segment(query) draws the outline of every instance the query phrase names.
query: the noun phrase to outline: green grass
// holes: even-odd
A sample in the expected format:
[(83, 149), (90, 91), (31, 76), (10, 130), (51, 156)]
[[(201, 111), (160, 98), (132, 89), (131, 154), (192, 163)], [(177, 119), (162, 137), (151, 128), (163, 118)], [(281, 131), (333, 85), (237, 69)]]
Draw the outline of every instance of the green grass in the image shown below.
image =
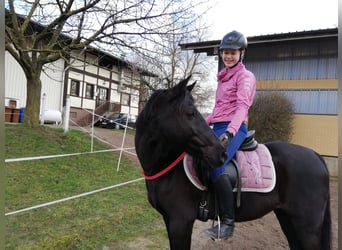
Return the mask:
[[(167, 237), (165, 227), (161, 217), (150, 205), (147, 200), (144, 180), (84, 197), (16, 214), (6, 216), (6, 249), (134, 249), (164, 249), (168, 247)], [(123, 156), (119, 173), (116, 169), (118, 157), (117, 153), (96, 153), (78, 156), (6, 163), (5, 213), (14, 211), (109, 186), (136, 179), (141, 177), (140, 168)], [(62, 130), (43, 127), (36, 129), (28, 129), (20, 125), (5, 124), (5, 159), (58, 154), (64, 154), (90, 151), (91, 143), (89, 136), (75, 130), (71, 130), (65, 135)], [(95, 151), (109, 148), (95, 140), (93, 147)]]

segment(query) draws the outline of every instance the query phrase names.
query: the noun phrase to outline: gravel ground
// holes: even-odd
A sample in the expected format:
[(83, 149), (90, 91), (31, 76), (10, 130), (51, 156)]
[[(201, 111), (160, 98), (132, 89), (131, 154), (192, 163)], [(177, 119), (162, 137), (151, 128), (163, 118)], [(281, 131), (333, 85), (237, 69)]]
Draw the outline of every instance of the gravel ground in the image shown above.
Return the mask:
[[(210, 249), (223, 250), (277, 250), (288, 249), (287, 242), (282, 232), (274, 214), (271, 213), (257, 220), (241, 223), (237, 223), (233, 238), (227, 241), (215, 242), (207, 238), (203, 232), (205, 229), (210, 227), (212, 222), (204, 222), (196, 221), (194, 227), (192, 239), (192, 250), (205, 250)], [(124, 143), (122, 145), (123, 135), (124, 137), (123, 130), (119, 132), (114, 130), (98, 128), (94, 128), (94, 135), (109, 143), (115, 148), (119, 148), (123, 145), (124, 148), (130, 148), (125, 153), (130, 159), (138, 164), (139, 163), (135, 155), (134, 144), (134, 136), (126, 134)], [(337, 238), (338, 234), (338, 185), (337, 181), (332, 181), (331, 186), (331, 200), (332, 222), (332, 234), (333, 232), (332, 242), (333, 250), (338, 249), (338, 242)]]

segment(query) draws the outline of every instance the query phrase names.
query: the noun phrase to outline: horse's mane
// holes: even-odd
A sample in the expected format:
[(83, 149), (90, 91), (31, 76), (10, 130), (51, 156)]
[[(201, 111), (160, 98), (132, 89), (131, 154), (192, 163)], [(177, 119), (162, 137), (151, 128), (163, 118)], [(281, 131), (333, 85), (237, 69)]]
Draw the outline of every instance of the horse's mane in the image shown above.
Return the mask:
[[(181, 108), (181, 104), (184, 100), (187, 91), (178, 88), (176, 92), (174, 91), (175, 86), (174, 88), (170, 89), (159, 89), (153, 92), (146, 104), (143, 110), (140, 114), (138, 120), (140, 120), (142, 123), (151, 122), (154, 114), (158, 113), (160, 110), (165, 108), (172, 103), (172, 106), (175, 107)], [(191, 101), (194, 101), (192, 96), (190, 94)]]
[(166, 90), (164, 89), (160, 89), (153, 92), (153, 93), (150, 97), (144, 108), (143, 112), (141, 112), (140, 117), (140, 118), (142, 121), (146, 121), (150, 120), (150, 117), (154, 110), (160, 99), (162, 94), (166, 92)]

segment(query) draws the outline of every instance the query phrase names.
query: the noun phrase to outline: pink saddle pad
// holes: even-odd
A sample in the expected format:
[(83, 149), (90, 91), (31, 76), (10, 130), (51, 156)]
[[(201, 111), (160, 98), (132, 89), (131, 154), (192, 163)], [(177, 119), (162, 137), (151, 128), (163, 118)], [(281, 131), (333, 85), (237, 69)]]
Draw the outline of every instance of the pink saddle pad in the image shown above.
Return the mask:
[(262, 144), (258, 144), (257, 150), (249, 151), (237, 151), (236, 157), (240, 170), (241, 181), (242, 187), (242, 191), (259, 192), (268, 192), (272, 191), (275, 185), (276, 179), (275, 171), (274, 166), (271, 155), (269, 151), (266, 146)]
[[(253, 151), (238, 151), (236, 155), (236, 159), (238, 163), (240, 170), (242, 189), (243, 192), (263, 192), (263, 193), (272, 191), (274, 187), (276, 182), (276, 178), (274, 166), (271, 155), (269, 151), (266, 146), (262, 144), (258, 144), (258, 147)], [(194, 168), (193, 163), (192, 156), (186, 154), (183, 160), (184, 169), (187, 176), (191, 182), (196, 187), (201, 190), (205, 190), (207, 188), (200, 181)]]

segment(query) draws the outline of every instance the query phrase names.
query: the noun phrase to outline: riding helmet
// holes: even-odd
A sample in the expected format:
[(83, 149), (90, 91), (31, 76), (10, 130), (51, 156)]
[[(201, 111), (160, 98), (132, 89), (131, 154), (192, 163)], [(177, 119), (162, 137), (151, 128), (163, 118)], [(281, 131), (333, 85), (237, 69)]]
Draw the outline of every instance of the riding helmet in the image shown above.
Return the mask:
[(220, 50), (227, 49), (238, 49), (243, 50), (247, 48), (247, 40), (243, 34), (237, 31), (233, 31), (228, 33), (222, 38), (220, 45)]

